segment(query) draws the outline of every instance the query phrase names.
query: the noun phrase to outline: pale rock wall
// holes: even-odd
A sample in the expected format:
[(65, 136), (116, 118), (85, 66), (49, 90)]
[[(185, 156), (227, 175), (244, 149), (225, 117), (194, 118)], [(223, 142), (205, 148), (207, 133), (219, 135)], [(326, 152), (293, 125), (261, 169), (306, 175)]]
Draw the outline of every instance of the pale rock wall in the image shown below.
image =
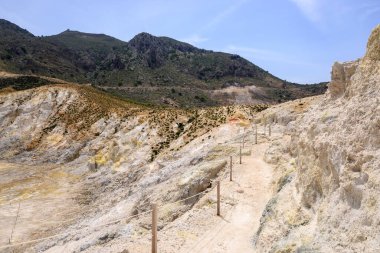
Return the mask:
[(331, 81), (329, 85), (328, 93), (329, 93), (331, 97), (335, 98), (345, 93), (347, 86), (349, 86), (351, 81), (350, 80), (356, 69), (359, 62), (360, 61), (356, 61), (352, 62), (348, 62), (344, 63), (335, 62), (332, 68), (331, 77)]
[[(286, 150), (290, 152), (277, 152), (277, 158), (273, 158), (275, 152), (268, 152), (268, 161), (276, 161), (277, 170), (282, 172), (276, 184), (284, 184), (268, 205), (261, 221), (261, 227), (256, 236), (255, 242), (258, 252), (301, 252), (308, 250), (314, 252), (380, 252), (380, 103), (380, 25), (373, 32), (369, 40), (365, 57), (358, 61), (341, 64), (334, 64), (329, 92), (300, 117), (290, 124), (291, 142), (283, 144), (286, 148), (276, 148), (281, 151)], [(280, 180), (288, 174), (295, 178), (287, 181)], [(294, 165), (295, 173), (290, 169)]]

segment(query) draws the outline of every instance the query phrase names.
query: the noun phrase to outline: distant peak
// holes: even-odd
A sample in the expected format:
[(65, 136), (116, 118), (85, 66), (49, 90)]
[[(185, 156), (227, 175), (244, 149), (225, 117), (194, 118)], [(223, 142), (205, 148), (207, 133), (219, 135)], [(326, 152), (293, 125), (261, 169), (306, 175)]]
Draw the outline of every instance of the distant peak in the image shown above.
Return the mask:
[(112, 37), (104, 34), (90, 33), (82, 32), (68, 29), (57, 35), (75, 36), (83, 36), (90, 37), (107, 38), (111, 38), (115, 39)]
[(142, 32), (140, 33), (136, 35), (135, 35), (133, 39), (138, 38), (155, 38), (157, 37), (149, 33), (145, 32)]
[(133, 37), (129, 42), (130, 46), (131, 46), (137, 49), (138, 51), (143, 52), (147, 51), (150, 48), (157, 46), (159, 43), (159, 38), (148, 33), (144, 32), (142, 32)]
[(68, 29), (67, 28), (64, 32), (64, 33), (67, 32), (72, 32), (72, 30)]
[(161, 50), (167, 51), (175, 49), (177, 50), (190, 52), (196, 50), (196, 48), (189, 44), (184, 42), (178, 41), (174, 39), (167, 37), (162, 36), (158, 37), (150, 34), (146, 32), (143, 32), (138, 34), (129, 41), (129, 45), (135, 48), (140, 52), (145, 52), (150, 49), (155, 49), (159, 48)]
[(16, 25), (14, 24), (9, 21), (4, 19), (0, 19), (0, 24), (9, 24)]
[(133, 45), (137, 45), (142, 43), (146, 43), (145, 44), (158, 39), (158, 37), (152, 35), (146, 32), (143, 32), (136, 35), (130, 40), (130, 44)]
[(66, 29), (66, 30), (60, 33), (61, 34), (82, 34), (82, 32), (76, 31), (70, 29)]
[(4, 32), (8, 34), (6, 35), (10, 35), (8, 33), (10, 32), (17, 33), (33, 37), (34, 35), (32, 34), (28, 31), (9, 21), (4, 19), (0, 19), (0, 26), (1, 32)]

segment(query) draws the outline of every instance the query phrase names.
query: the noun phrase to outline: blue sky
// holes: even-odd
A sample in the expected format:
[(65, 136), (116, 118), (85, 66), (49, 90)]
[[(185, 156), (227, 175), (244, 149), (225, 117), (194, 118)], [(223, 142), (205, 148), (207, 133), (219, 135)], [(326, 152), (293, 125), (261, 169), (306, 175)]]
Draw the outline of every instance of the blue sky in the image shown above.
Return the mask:
[(36, 35), (50, 35), (59, 33), (67, 29), (106, 34), (127, 41), (139, 32), (148, 32), (154, 35), (171, 37), (182, 41), (186, 41), (198, 47), (216, 51), (221, 51), (239, 54), (275, 75), (286, 80), (303, 83), (311, 83), (330, 80), (330, 68), (334, 61), (354, 60), (364, 55), (367, 40), (371, 31), (380, 21), (380, 0), (210, 0), (206, 1), (198, 0), (142, 0), (136, 1), (124, 0), (60, 0), (1, 0), (0, 9), (0, 17), (15, 23)]

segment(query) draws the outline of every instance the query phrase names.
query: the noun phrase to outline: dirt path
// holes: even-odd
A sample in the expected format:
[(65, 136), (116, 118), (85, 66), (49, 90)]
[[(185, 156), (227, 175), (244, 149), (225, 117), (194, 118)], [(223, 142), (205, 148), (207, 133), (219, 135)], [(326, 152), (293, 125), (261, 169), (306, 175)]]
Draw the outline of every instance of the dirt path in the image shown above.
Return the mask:
[[(216, 189), (212, 190), (207, 194), (190, 210), (158, 232), (158, 244), (159, 252), (164, 253), (242, 253), (255, 252), (253, 242), (253, 238), (259, 226), (262, 213), (267, 203), (270, 199), (272, 195), (271, 187), (272, 175), (272, 170), (271, 166), (264, 162), (263, 157), (270, 143), (267, 141), (257, 145), (248, 144), (243, 151), (242, 164), (239, 164), (238, 156), (234, 156), (233, 175), (233, 181), (229, 182), (229, 175), (225, 176), (221, 182), (221, 216), (216, 216)], [(150, 233), (142, 238), (131, 241), (124, 246), (132, 252), (150, 252)], [(238, 143), (228, 145), (238, 148)], [(261, 137), (260, 141), (266, 140)]]
[[(264, 154), (270, 144), (261, 134), (259, 141), (264, 143), (257, 145), (252, 145), (253, 138), (247, 132), (247, 147), (243, 149), (242, 164), (239, 164), (238, 156), (234, 155), (233, 176), (233, 181), (229, 182), (228, 168), (220, 173), (221, 187), (221, 216), (216, 216), (216, 188), (210, 188), (204, 196), (200, 198), (192, 208), (181, 215), (175, 220), (164, 225), (160, 218), (169, 216), (179, 205), (166, 205), (159, 207), (158, 218), (158, 252), (163, 253), (241, 253), (255, 252), (253, 238), (259, 226), (262, 213), (272, 194), (271, 188), (272, 174), (272, 168), (263, 161)], [(105, 247), (101, 245), (94, 247), (84, 252), (122, 252), (126, 248), (131, 253), (146, 253), (151, 252), (151, 228), (140, 228), (140, 225), (134, 227), (127, 224), (124, 229), (129, 233), (125, 236), (117, 238)], [(218, 159), (228, 159), (229, 154), (235, 153), (239, 146), (239, 141), (243, 133), (239, 128), (230, 127), (225, 130), (232, 135), (218, 139), (218, 149), (225, 150), (226, 157), (218, 157)], [(140, 218), (137, 222), (149, 224), (151, 220), (150, 214)], [(63, 251), (70, 252), (69, 246)]]
[(180, 252), (200, 252), (205, 253), (228, 252), (254, 252), (252, 240), (255, 233), (259, 227), (259, 221), (266, 204), (269, 200), (271, 196), (270, 184), (272, 177), (272, 168), (262, 160), (265, 151), (269, 143), (262, 143), (264, 144), (254, 145), (252, 149), (252, 154), (248, 156), (243, 156), (243, 164), (234, 164), (234, 179), (232, 183), (228, 182), (228, 179), (222, 182), (224, 191), (234, 192), (234, 199), (235, 205), (224, 213), (215, 224), (201, 236), (191, 244), (182, 248)]

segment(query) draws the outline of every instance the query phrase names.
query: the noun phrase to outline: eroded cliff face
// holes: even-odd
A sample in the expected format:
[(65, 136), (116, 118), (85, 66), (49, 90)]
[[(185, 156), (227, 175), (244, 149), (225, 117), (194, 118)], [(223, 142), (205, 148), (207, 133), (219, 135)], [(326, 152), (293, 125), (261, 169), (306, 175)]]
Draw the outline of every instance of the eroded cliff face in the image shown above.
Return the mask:
[[(255, 243), (259, 252), (290, 252), (298, 250), (314, 250), (318, 252), (379, 252), (380, 248), (380, 162), (380, 25), (373, 32), (368, 42), (366, 55), (361, 59), (354, 62), (342, 63), (335, 63), (332, 70), (332, 80), (327, 93), (304, 113), (298, 114), (292, 122), (286, 124), (286, 133), (292, 136), (288, 143), (274, 143), (267, 153), (267, 160), (276, 164), (278, 176), (275, 187), (276, 193), (263, 215), (261, 221), (262, 225), (255, 238)], [(272, 117), (281, 117), (282, 111), (273, 111)]]
[[(238, 149), (229, 147), (227, 142), (240, 136), (240, 128), (227, 125), (228, 120), (249, 119), (257, 111), (266, 107), (248, 106), (222, 107), (191, 110), (158, 109), (135, 104), (115, 98), (92, 88), (70, 84), (58, 84), (21, 91), (0, 90), (0, 228), (0, 245), (6, 245), (17, 213), (19, 217), (13, 236), (13, 243), (64, 232), (73, 235), (67, 240), (67, 234), (50, 240), (20, 246), (14, 249), (9, 248), (4, 252), (55, 252), (59, 251), (76, 252), (96, 252), (109, 241), (116, 240), (122, 249), (128, 241), (144, 239), (149, 232), (150, 220), (148, 216), (132, 219), (126, 224), (111, 223), (100, 230), (96, 227), (122, 217), (140, 214), (151, 209), (151, 203), (166, 204), (203, 192), (211, 186), (211, 181), (221, 176), (229, 155), (238, 153)], [(199, 200), (200, 195), (179, 204), (174, 204), (160, 214), (159, 220), (161, 229), (187, 211)], [(20, 203), (20, 213), (16, 210)]]
[(354, 74), (359, 63), (359, 59), (357, 61), (341, 63), (337, 62), (335, 62), (332, 68), (331, 75), (331, 83), (330, 81), (328, 92), (332, 98), (336, 98), (346, 93), (347, 87), (349, 87), (351, 82), (351, 78), (353, 74)]

